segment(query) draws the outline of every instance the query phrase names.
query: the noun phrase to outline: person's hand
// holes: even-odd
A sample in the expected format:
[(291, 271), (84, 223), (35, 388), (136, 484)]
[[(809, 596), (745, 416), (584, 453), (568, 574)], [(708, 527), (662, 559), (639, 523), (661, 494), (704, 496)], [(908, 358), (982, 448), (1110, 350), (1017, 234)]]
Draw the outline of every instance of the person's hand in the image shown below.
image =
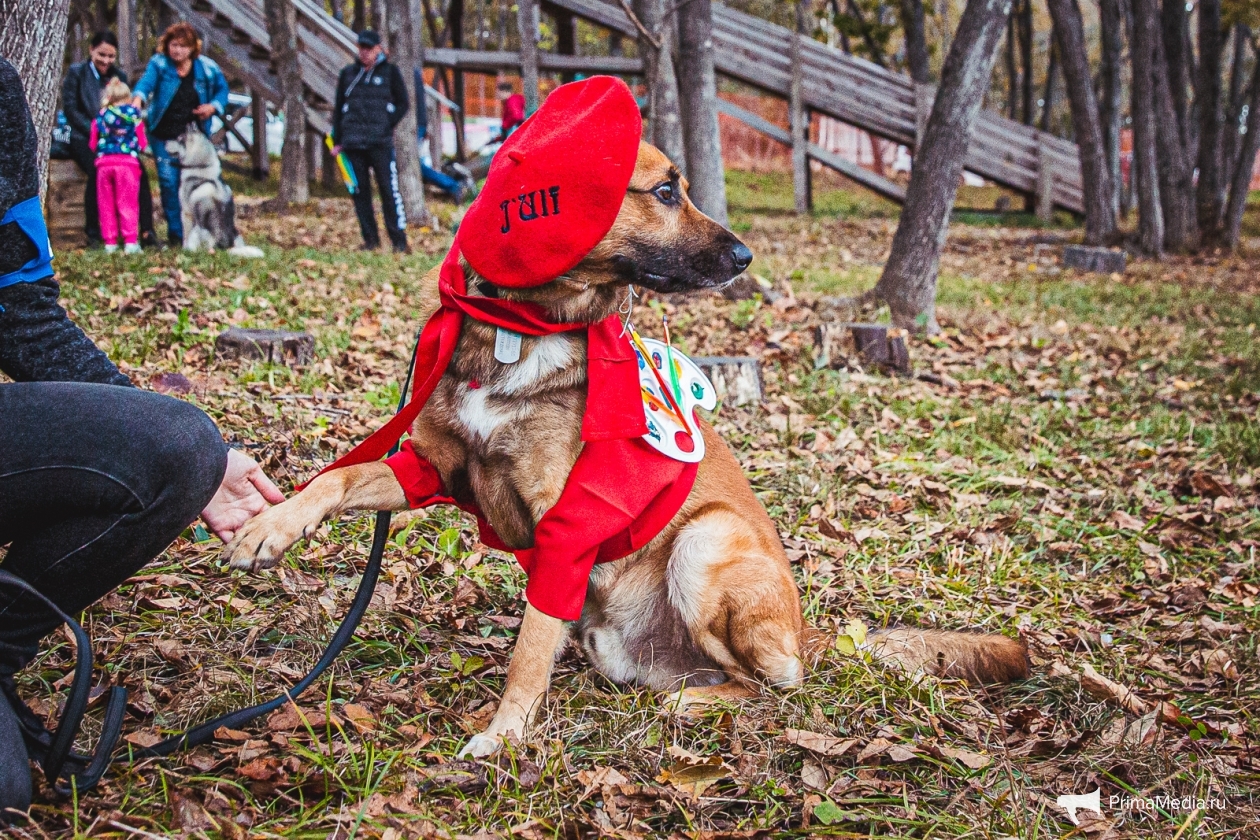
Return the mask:
[(197, 117), (202, 120), (208, 119), (217, 113), (214, 105), (208, 103), (197, 106), (193, 110), (193, 114)]
[(144, 101), (142, 97), (138, 95), (132, 96), (131, 102), (132, 106), (140, 110), (143, 106)]
[(229, 543), (235, 534), (249, 519), (274, 505), (283, 502), (286, 498), (264, 473), (257, 463), (247, 455), (235, 449), (230, 449), (224, 478), (218, 490), (201, 515), (205, 523), (216, 536), (225, 543)]
[(331, 150), (332, 157), (335, 157), (341, 154), (342, 150), (342, 145), (334, 145)]

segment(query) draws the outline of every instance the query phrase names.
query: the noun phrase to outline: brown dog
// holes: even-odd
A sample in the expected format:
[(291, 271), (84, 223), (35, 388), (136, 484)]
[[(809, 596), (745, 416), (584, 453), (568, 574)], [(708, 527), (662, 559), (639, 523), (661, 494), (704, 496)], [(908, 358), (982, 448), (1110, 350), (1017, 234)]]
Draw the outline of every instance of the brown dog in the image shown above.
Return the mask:
[[(798, 592), (778, 534), (728, 448), (707, 424), (701, 423), (706, 448), (692, 492), (671, 523), (646, 546), (621, 560), (595, 566), (575, 635), (590, 662), (613, 681), (684, 692), (746, 697), (763, 684), (789, 686), (804, 678), (803, 652), (815, 634), (803, 624)], [(455, 357), (412, 429), (413, 445), (433, 464), (454, 497), (474, 500), (500, 537), (512, 547), (531, 546), (534, 525), (556, 503), (581, 448), (580, 432), (586, 396), (586, 347), (582, 332), (523, 339), (520, 360), (508, 366), (494, 359), (495, 328), (470, 319), (465, 321)], [(632, 284), (668, 293), (724, 287), (747, 267), (753, 255), (737, 238), (691, 205), (677, 169), (655, 148), (642, 143), (627, 193), (611, 231), (572, 272), (546, 285), (526, 290), (498, 290), (501, 297), (540, 303), (558, 320), (592, 322), (615, 312)], [(256, 569), (273, 565), (295, 541), (313, 532), (324, 519), (347, 510), (402, 510), (408, 506), (402, 489), (388, 466), (378, 462), (342, 468), (317, 477), (304, 491), (246, 524), (224, 552), (233, 567)], [(523, 736), (548, 687), (553, 661), (566, 636), (566, 624), (527, 605), (500, 706), (487, 731), (473, 737), (460, 754), (484, 757), (498, 749), (505, 736)], [(901, 631), (877, 639), (873, 647), (916, 669), (982, 681), (1007, 680), (1026, 673), (1023, 646), (1007, 638)], [(465, 264), (472, 289), (477, 279)]]

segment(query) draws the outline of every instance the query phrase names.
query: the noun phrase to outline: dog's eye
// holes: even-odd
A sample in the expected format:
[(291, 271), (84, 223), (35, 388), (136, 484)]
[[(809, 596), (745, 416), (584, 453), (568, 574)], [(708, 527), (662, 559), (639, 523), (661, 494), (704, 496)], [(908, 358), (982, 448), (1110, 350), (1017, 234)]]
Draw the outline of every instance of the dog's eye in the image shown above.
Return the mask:
[(653, 194), (664, 204), (671, 205), (678, 203), (679, 189), (677, 185), (673, 182), (667, 182), (658, 186), (652, 190)]

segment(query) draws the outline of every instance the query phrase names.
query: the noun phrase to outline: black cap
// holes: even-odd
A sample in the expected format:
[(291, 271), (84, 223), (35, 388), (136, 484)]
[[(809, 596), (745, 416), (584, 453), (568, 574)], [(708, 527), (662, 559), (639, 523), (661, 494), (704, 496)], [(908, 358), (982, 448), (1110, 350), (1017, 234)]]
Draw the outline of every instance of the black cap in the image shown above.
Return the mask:
[(381, 42), (380, 36), (373, 30), (367, 29), (359, 33), (357, 37), (357, 42), (359, 46), (369, 48), (379, 46)]

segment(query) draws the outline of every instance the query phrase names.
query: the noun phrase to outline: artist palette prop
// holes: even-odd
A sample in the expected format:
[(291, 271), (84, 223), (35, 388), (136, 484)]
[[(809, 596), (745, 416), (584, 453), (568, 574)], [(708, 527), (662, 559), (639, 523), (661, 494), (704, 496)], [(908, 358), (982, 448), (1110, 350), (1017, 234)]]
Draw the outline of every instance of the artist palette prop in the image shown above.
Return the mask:
[[(692, 464), (703, 459), (705, 448), (695, 411), (696, 407), (711, 410), (717, 406), (717, 396), (711, 382), (698, 366), (676, 349), (669, 348), (665, 343), (652, 339), (644, 339), (635, 334), (633, 342), (638, 362), (639, 378), (648, 428), (644, 440), (656, 450), (675, 460)], [(670, 368), (671, 357), (673, 364), (672, 376)], [(681, 407), (682, 417), (676, 413)]]

